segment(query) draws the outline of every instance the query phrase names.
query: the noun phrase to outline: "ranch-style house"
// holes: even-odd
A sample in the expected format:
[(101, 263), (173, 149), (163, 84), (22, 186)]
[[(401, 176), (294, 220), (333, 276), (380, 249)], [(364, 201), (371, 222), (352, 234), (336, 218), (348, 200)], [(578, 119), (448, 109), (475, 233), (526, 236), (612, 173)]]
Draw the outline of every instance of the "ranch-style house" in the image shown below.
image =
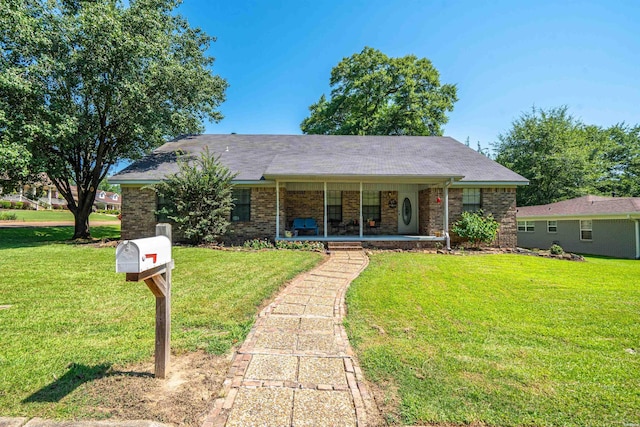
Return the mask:
[(109, 179), (111, 183), (120, 184), (122, 191), (122, 239), (130, 239), (153, 235), (157, 217), (158, 201), (154, 192), (148, 186), (177, 171), (176, 153), (200, 153), (205, 147), (220, 157), (220, 161), (238, 175), (234, 180), (235, 207), (231, 215), (230, 237), (236, 240), (258, 238), (277, 240), (359, 241), (366, 245), (380, 247), (427, 247), (437, 245), (450, 246), (450, 226), (465, 211), (482, 210), (493, 215), (500, 225), (496, 246), (515, 247), (517, 240), (516, 211), (516, 186), (529, 184), (526, 179), (465, 145), (449, 137), (391, 136), (261, 135), (202, 135), (179, 137), (165, 144)]

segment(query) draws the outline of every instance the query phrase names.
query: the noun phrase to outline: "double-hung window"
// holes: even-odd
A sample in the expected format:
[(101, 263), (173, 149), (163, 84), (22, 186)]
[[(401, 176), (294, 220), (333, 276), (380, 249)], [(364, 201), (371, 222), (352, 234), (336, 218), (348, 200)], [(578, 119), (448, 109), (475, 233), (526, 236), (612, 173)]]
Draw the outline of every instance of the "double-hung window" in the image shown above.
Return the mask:
[(580, 240), (585, 241), (591, 241), (592, 239), (592, 220), (580, 220)]
[(547, 221), (547, 232), (550, 233), (557, 233), (557, 221), (553, 220), (555, 221)]
[(327, 220), (332, 223), (338, 223), (342, 222), (342, 192), (337, 190), (328, 190), (327, 193)]
[(251, 189), (240, 189), (234, 188), (232, 195), (235, 205), (232, 210), (231, 215), (231, 221), (234, 222), (246, 221), (250, 221), (251, 207)]
[(517, 221), (517, 228), (519, 232), (534, 232), (535, 230), (535, 222), (533, 221)]
[(363, 191), (362, 196), (362, 210), (363, 220), (373, 220), (378, 222), (381, 221), (381, 214), (380, 191)]
[(468, 212), (475, 212), (481, 209), (481, 193), (479, 188), (463, 188), (463, 211)]

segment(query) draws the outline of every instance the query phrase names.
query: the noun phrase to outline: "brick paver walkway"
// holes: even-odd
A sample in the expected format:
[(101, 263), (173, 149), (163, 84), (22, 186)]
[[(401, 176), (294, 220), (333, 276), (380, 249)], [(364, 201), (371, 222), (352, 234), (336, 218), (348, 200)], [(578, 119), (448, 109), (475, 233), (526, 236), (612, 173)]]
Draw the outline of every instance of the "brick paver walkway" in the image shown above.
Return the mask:
[(373, 402), (364, 385), (362, 375), (341, 322), (345, 314), (344, 296), (348, 285), (368, 265), (368, 259), (362, 251), (338, 251), (331, 254), (326, 262), (294, 280), (260, 314), (256, 324), (235, 356), (221, 395), (214, 409), (205, 421), (203, 427), (240, 426), (367, 426), (366, 410)]

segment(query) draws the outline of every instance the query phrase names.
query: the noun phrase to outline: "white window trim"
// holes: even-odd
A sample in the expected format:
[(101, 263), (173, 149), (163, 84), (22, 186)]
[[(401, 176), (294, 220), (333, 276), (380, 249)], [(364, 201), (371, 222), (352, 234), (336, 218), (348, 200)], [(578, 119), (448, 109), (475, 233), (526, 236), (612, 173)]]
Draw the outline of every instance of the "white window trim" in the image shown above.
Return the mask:
[[(549, 220), (551, 221), (547, 221), (547, 232), (551, 234), (557, 234), (557, 229), (558, 223), (557, 225), (557, 220)], [(555, 231), (551, 231), (550, 229), (551, 227), (550, 223), (552, 223), (552, 222), (556, 224), (552, 227), (555, 227)]]
[[(580, 241), (583, 241), (588, 242), (593, 241), (593, 221), (591, 220), (579, 220), (579, 225), (580, 231), (579, 238), (580, 236)], [(587, 231), (591, 232), (591, 238), (589, 239), (584, 239), (583, 236), (583, 231)], [(583, 222), (587, 222), (587, 221), (591, 223), (591, 227), (589, 228), (583, 228)]]
[[(535, 221), (531, 221), (521, 220), (517, 222), (517, 232), (520, 232), (531, 233), (535, 232)], [(520, 230), (520, 227), (519, 223), (524, 223), (524, 230)], [(528, 229), (531, 228), (533, 229)]]

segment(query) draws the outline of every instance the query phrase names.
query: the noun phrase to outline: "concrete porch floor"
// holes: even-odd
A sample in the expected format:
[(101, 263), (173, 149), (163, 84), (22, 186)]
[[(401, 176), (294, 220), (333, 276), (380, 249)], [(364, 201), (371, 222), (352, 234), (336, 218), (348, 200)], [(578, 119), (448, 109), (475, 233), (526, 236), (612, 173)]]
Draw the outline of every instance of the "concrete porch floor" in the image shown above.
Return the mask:
[(333, 242), (366, 242), (381, 241), (390, 242), (394, 241), (403, 242), (421, 241), (428, 242), (444, 242), (447, 238), (443, 236), (408, 235), (364, 235), (361, 237), (357, 235), (330, 235), (326, 237), (313, 235), (298, 235), (300, 236), (286, 237), (279, 237), (275, 240), (288, 241), (310, 241)]

